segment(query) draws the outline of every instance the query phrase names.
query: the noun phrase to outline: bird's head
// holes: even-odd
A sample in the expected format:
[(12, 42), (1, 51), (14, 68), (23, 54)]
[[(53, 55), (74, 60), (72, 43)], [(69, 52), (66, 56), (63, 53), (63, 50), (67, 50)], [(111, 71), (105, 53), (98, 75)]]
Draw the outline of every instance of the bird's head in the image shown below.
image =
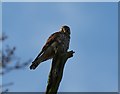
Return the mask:
[(66, 26), (62, 26), (60, 31), (66, 33), (64, 34), (70, 35), (70, 28), (69, 27), (65, 25)]

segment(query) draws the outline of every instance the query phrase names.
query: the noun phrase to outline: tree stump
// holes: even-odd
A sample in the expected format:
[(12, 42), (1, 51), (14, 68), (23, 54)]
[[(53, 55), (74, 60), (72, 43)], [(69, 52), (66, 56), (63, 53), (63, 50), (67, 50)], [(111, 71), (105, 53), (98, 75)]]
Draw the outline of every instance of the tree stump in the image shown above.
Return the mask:
[(59, 51), (58, 51), (52, 61), (52, 66), (49, 74), (48, 83), (46, 90), (46, 94), (57, 94), (57, 91), (59, 87), (59, 85), (62, 79), (64, 67), (65, 64), (68, 59), (69, 58), (73, 57), (73, 53), (75, 53), (73, 51), (69, 51), (65, 53), (60, 54), (62, 53)]

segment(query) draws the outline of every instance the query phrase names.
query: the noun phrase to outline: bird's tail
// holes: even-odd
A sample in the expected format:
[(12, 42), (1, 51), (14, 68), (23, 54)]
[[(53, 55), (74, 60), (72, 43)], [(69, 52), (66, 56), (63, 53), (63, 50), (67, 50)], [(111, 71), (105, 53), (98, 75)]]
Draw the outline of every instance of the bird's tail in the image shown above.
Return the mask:
[(32, 70), (36, 69), (36, 67), (40, 64), (37, 62), (33, 61), (30, 67), (30, 69), (34, 69)]
[(36, 69), (37, 66), (41, 63), (47, 60), (52, 58), (53, 57), (48, 55), (48, 57), (46, 53), (44, 54), (42, 54), (39, 58), (34, 60), (31, 65), (30, 68), (30, 69), (34, 69), (32, 70)]
[(38, 63), (38, 60), (39, 58), (42, 53), (42, 51), (41, 51), (32, 63), (30, 67), (30, 69), (34, 69), (39, 65), (41, 60), (40, 59)]
[(47, 50), (38, 56), (37, 57), (32, 63), (30, 67), (30, 69), (34, 69), (32, 70), (36, 69), (37, 66), (41, 63), (47, 60), (52, 58), (54, 55), (54, 49), (51, 47), (50, 46)]
[(40, 56), (37, 60), (35, 59), (32, 63), (30, 67), (30, 69), (34, 69), (32, 70), (36, 69), (37, 66), (41, 63), (47, 59), (43, 58), (43, 56)]

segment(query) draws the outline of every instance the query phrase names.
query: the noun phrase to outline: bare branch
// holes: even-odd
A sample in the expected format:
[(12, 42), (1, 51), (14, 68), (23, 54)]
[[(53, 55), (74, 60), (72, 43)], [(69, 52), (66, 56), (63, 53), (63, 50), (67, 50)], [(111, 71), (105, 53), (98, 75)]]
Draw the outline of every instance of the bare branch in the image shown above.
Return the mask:
[(21, 63), (17, 62), (16, 65), (7, 67), (2, 70), (2, 72), (0, 72), (0, 75), (4, 75), (12, 71), (12, 70), (16, 70), (24, 68), (30, 63), (31, 63), (32, 60), (31, 59), (23, 63)]
[[(16, 70), (24, 68), (27, 66), (28, 66), (29, 62), (30, 64), (32, 60), (29, 60), (25, 62), (21, 62), (19, 57), (17, 57), (15, 53), (16, 49), (15, 45), (14, 47), (9, 47), (9, 45), (5, 45), (3, 49), (0, 50), (0, 68), (3, 68), (1, 69), (0, 70), (0, 75), (4, 75), (3, 76), (8, 73), (14, 70)], [(0, 37), (0, 41), (2, 42), (6, 40), (6, 39), (9, 37), (5, 35), (7, 34), (3, 33)], [(0, 84), (0, 88), (3, 87), (10, 86), (14, 83), (9, 83), (1, 85)], [(8, 92), (8, 89), (6, 89), (2, 92)]]
[(4, 34), (6, 33), (3, 33), (0, 37), (0, 41), (3, 41), (7, 39), (9, 37)]

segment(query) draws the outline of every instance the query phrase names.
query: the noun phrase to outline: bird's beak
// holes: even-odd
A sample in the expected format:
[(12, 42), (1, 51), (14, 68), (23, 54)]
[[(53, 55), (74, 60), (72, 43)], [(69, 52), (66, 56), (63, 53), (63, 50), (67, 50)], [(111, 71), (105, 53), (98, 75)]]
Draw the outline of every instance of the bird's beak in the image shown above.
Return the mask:
[(63, 30), (64, 34), (66, 32), (64, 28)]

